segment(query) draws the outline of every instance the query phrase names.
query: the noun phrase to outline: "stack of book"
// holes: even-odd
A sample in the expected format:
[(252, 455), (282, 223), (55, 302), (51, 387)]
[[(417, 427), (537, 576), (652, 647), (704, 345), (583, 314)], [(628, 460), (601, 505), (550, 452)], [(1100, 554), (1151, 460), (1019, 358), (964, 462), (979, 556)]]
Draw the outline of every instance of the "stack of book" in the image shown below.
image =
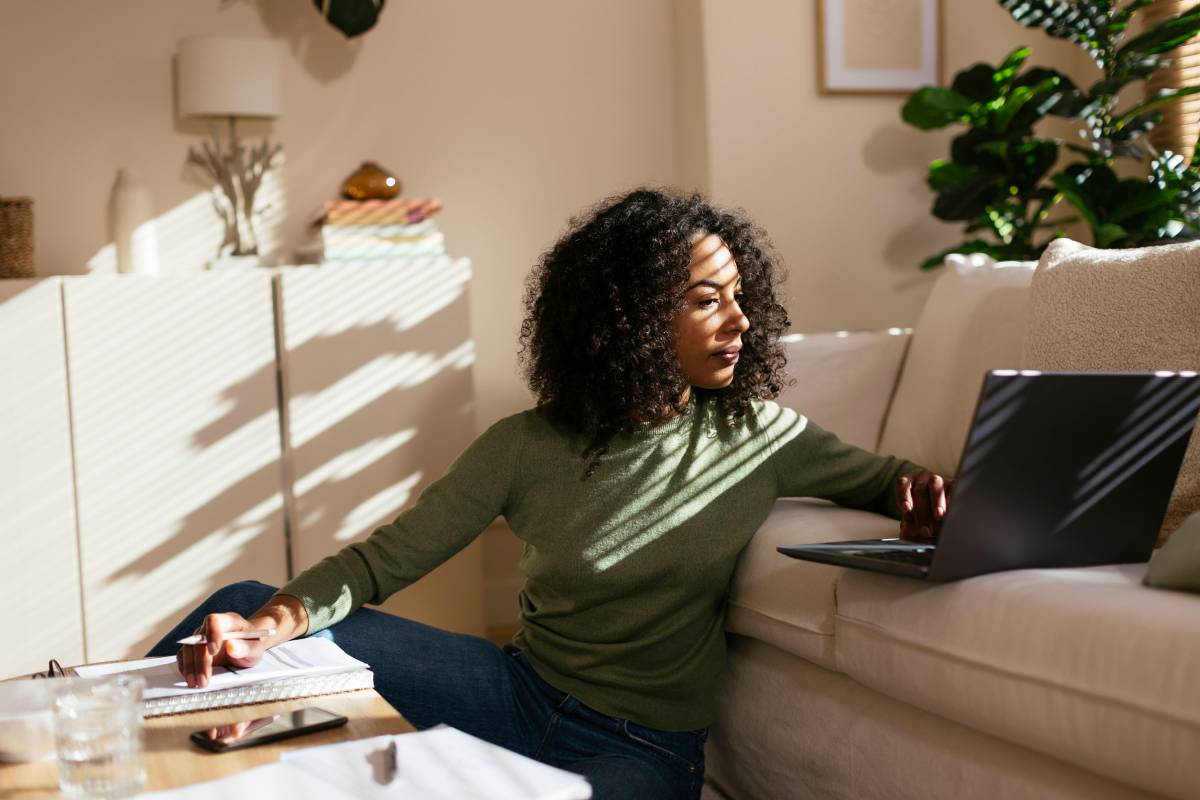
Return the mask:
[(339, 263), (379, 262), (416, 257), (440, 256), (445, 254), (444, 238), (432, 217), (443, 206), (438, 199), (397, 199), (386, 200), (340, 200), (327, 202), (319, 221), (324, 250), (323, 261)]

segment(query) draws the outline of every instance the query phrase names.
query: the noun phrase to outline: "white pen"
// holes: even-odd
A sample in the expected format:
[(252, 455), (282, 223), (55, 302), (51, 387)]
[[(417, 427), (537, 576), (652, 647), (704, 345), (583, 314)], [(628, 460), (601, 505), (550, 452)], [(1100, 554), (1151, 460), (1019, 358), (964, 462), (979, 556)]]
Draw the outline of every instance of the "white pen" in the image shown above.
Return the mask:
[[(223, 635), (223, 639), (261, 639), (275, 635), (277, 629), (270, 628), (266, 629), (257, 629), (227, 632)], [(182, 645), (193, 645), (208, 644), (207, 638), (199, 634), (195, 634), (176, 641), (176, 643)]]

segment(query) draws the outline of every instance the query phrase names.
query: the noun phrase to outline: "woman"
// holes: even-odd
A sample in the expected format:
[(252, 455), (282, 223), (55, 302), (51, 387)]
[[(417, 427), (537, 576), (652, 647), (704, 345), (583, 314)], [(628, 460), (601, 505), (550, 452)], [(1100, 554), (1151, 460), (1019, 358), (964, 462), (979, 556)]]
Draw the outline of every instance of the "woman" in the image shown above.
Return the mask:
[[(523, 361), (538, 407), (495, 423), (397, 520), (310, 568), (279, 590), (250, 582), (221, 589), (155, 649), (170, 654), (173, 641), (197, 629), (212, 644), (180, 648), (177, 662), (189, 685), (205, 685), (214, 665), (249, 666), (268, 646), (319, 631), (374, 668), (377, 690), (418, 728), (444, 723), (589, 778), (596, 797), (695, 798), (703, 780), (703, 744), (712, 715), (712, 687), (724, 661), (725, 594), (739, 554), (780, 496), (820, 497), (901, 517), (903, 536), (932, 537), (948, 502), (942, 479), (910, 463), (848, 446), (794, 412), (770, 402), (784, 384), (784, 357), (778, 339), (789, 323), (775, 293), (775, 271), (766, 236), (742, 215), (714, 208), (702, 198), (642, 189), (606, 201), (569, 223), (568, 231), (540, 260), (528, 282), (521, 336)], [(359, 606), (381, 602), (464, 547), (501, 513), (524, 543), (520, 633), (503, 650), (479, 638), (441, 631)], [(229, 630), (275, 628), (268, 641), (224, 640)]]

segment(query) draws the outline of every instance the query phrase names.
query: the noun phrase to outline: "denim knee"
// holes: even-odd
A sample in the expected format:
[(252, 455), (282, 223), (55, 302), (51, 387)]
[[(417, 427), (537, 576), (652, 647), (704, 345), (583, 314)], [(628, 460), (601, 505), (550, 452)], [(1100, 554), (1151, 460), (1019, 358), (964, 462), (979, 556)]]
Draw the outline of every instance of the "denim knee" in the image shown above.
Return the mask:
[(243, 616), (248, 616), (259, 609), (275, 592), (277, 588), (257, 581), (247, 580), (226, 585), (218, 589), (201, 604), (200, 609), (205, 613), (237, 612)]

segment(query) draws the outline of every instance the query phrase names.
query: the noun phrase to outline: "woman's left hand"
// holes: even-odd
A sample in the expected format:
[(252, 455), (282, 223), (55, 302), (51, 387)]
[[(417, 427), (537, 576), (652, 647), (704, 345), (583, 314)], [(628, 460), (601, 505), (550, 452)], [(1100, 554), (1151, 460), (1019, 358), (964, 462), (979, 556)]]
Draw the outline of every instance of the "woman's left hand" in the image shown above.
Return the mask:
[(950, 504), (954, 483), (954, 479), (947, 479), (926, 469), (917, 474), (898, 478), (896, 484), (897, 501), (901, 512), (901, 538), (920, 541), (930, 541), (936, 539)]

